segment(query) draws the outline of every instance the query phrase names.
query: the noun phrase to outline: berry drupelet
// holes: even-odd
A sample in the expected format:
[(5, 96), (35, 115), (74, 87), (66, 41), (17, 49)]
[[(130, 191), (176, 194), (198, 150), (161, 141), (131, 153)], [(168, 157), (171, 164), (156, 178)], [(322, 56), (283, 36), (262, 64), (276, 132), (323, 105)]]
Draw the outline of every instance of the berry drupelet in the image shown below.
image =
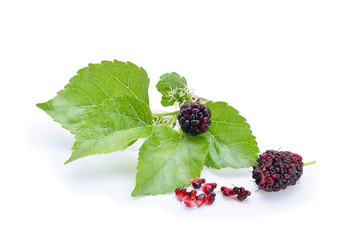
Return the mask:
[(220, 190), (221, 190), (221, 192), (224, 196), (228, 197), (233, 195), (233, 193), (232, 189), (224, 186), (222, 186)]
[(216, 194), (212, 192), (211, 193), (207, 195), (204, 199), (203, 203), (206, 205), (212, 205), (215, 200)]
[(185, 104), (180, 107), (180, 110), (177, 115), (177, 118), (181, 128), (183, 131), (194, 136), (203, 133), (205, 133), (208, 129), (211, 122), (210, 117), (211, 117), (211, 113), (210, 109), (206, 106), (202, 104), (195, 102), (191, 103)]
[(195, 189), (199, 189), (204, 182), (205, 184), (206, 180), (204, 178), (200, 178), (198, 179), (190, 179), (190, 182)]
[(233, 189), (223, 186), (221, 188), (221, 193), (226, 197), (234, 196), (240, 201), (244, 201), (247, 197), (251, 195), (251, 192), (247, 190), (243, 187), (234, 187)]
[(256, 183), (260, 189), (270, 192), (274, 192), (285, 189), (289, 186), (295, 185), (302, 175), (303, 173), (303, 168), (304, 164), (300, 155), (287, 151), (268, 150), (260, 155), (257, 161), (258, 164), (253, 167), (252, 177), (254, 178)]
[(202, 185), (202, 189), (205, 194), (208, 195), (214, 191), (214, 190), (217, 186), (217, 184), (215, 183), (206, 183)]
[(197, 196), (196, 195), (195, 202), (198, 207), (202, 206), (203, 203), (206, 198), (206, 195), (202, 193), (200, 194)]
[(240, 201), (244, 201), (247, 197), (251, 195), (251, 192), (247, 190), (245, 190), (243, 191), (238, 194), (237, 195), (237, 199)]
[(175, 189), (175, 194), (178, 200), (181, 201), (182, 201), (182, 200), (187, 194), (187, 190), (185, 188), (181, 187)]

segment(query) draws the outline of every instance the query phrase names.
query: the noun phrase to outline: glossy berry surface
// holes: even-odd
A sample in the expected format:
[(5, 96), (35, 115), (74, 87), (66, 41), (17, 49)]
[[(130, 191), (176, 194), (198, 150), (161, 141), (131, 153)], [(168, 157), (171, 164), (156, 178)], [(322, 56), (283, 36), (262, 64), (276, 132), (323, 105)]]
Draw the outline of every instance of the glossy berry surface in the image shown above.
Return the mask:
[(209, 126), (211, 122), (210, 117), (211, 117), (211, 113), (210, 109), (206, 106), (202, 104), (195, 102), (191, 103), (185, 104), (180, 107), (180, 110), (177, 115), (177, 118), (181, 128), (183, 131), (194, 136), (203, 133), (207, 131)]
[(195, 189), (199, 189), (204, 182), (205, 184), (206, 180), (203, 178), (199, 178), (201, 179), (191, 179), (190, 182)]
[(244, 201), (247, 197), (251, 195), (251, 192), (247, 190), (245, 190), (241, 192), (237, 195), (237, 199), (241, 201)]
[(205, 205), (211, 205), (215, 200), (216, 194), (212, 192), (213, 193), (211, 193), (205, 197), (204, 202)]
[(233, 195), (236, 195), (241, 193), (241, 192), (245, 191), (245, 188), (241, 187), (234, 187), (232, 190)]
[(180, 188), (176, 188), (175, 190), (175, 194), (178, 200), (181, 201), (182, 201), (182, 200), (187, 194), (187, 190), (185, 188), (181, 187)]
[(260, 155), (257, 161), (257, 165), (253, 166), (252, 176), (255, 180), (255, 183), (258, 185), (259, 189), (270, 192), (274, 192), (285, 189), (289, 186), (295, 185), (302, 175), (303, 173), (303, 165), (302, 158), (300, 155), (287, 151), (282, 151), (268, 150)]
[(192, 200), (189, 196), (185, 196), (182, 200), (185, 204), (187, 207), (194, 207), (196, 203), (195, 202), (193, 198)]
[(221, 187), (221, 192), (224, 196), (228, 197), (233, 195), (233, 193), (232, 189), (224, 186)]
[(194, 200), (195, 199), (197, 195), (197, 191), (195, 190), (191, 190), (193, 191), (188, 191), (186, 195), (191, 199)]
[(251, 195), (251, 192), (247, 190), (243, 187), (233, 187), (233, 189), (223, 186), (221, 188), (221, 192), (223, 195), (224, 196), (228, 197), (233, 196), (237, 199), (241, 201), (245, 200), (247, 197)]
[(195, 202), (198, 207), (200, 207), (202, 205), (206, 197), (206, 195), (202, 193), (200, 194), (197, 196), (196, 195)]
[(217, 184), (215, 183), (204, 183), (206, 184), (202, 185), (202, 189), (205, 194), (208, 195), (214, 191), (214, 190), (217, 186)]

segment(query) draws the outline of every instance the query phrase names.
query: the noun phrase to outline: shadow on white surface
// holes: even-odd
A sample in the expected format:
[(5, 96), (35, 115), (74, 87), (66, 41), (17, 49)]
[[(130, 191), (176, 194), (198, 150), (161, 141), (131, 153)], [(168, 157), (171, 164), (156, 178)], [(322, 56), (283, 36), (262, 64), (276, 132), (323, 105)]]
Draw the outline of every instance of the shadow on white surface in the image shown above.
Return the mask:
[[(104, 195), (110, 197), (114, 200), (122, 203), (130, 199), (130, 194), (133, 189), (132, 187), (135, 182), (137, 158), (137, 151), (135, 150), (140, 144), (138, 142), (125, 151), (103, 155), (89, 156), (75, 161), (66, 165), (63, 164), (69, 157), (71, 153), (71, 148), (74, 142), (74, 136), (66, 130), (58, 126), (43, 124), (32, 125), (28, 129), (28, 141), (30, 146), (35, 149), (42, 152), (46, 155), (45, 161), (48, 161), (53, 171), (66, 186), (74, 192), (78, 194), (89, 195)], [(124, 193), (129, 190), (128, 194)]]
[[(44, 153), (53, 171), (66, 187), (76, 194), (91, 196), (106, 196), (117, 204), (127, 208), (152, 208), (182, 218), (223, 218), (238, 219), (277, 214), (289, 211), (309, 203), (315, 199), (317, 182), (317, 165), (306, 167), (299, 183), (282, 191), (274, 193), (270, 192), (258, 191), (251, 177), (251, 169), (233, 169), (227, 168), (219, 170), (204, 168), (201, 177), (207, 178), (207, 182), (214, 182), (218, 183), (216, 200), (212, 206), (204, 206), (200, 208), (190, 209), (178, 202), (173, 193), (164, 195), (140, 197), (134, 198), (130, 196), (135, 184), (138, 150), (143, 141), (139, 141), (124, 151), (110, 154), (85, 157), (66, 165), (63, 164), (69, 157), (74, 140), (73, 135), (56, 124), (56, 126), (41, 123), (28, 128), (28, 141), (31, 147)], [(232, 186), (234, 185), (244, 187), (252, 192), (251, 196), (243, 202), (230, 198), (225, 198), (218, 192), (221, 186)]]

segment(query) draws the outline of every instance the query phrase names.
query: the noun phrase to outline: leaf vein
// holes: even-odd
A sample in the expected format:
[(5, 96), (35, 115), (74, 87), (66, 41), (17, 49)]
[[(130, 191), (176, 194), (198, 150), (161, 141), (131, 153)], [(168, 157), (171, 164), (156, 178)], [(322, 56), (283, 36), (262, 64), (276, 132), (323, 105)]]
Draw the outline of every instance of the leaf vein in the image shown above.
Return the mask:
[[(153, 180), (161, 171), (170, 161), (174, 156), (177, 151), (181, 141), (179, 141), (176, 147), (175, 148), (175, 149), (170, 158), (168, 158), (162, 166), (153, 177), (144, 184), (144, 188), (152, 182)], [(141, 190), (140, 188), (139, 193)]]
[(93, 82), (95, 85), (99, 87), (102, 91), (103, 92), (110, 98), (112, 99), (112, 97), (107, 93), (108, 92), (104, 90), (101, 86), (102, 85), (100, 85), (92, 79), (88, 78), (80, 77), (80, 79), (81, 79)]

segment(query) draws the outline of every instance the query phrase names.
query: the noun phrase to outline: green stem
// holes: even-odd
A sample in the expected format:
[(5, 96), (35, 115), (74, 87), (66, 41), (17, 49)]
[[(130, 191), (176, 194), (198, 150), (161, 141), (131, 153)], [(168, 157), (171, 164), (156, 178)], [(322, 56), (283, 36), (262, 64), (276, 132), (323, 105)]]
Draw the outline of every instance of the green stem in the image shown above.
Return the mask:
[(168, 121), (160, 125), (170, 125), (172, 122), (173, 121), (171, 117), (169, 120), (168, 118)]
[(152, 116), (158, 117), (159, 116), (169, 116), (176, 115), (179, 111), (178, 109), (177, 111), (171, 112), (166, 112), (156, 113), (152, 113)]
[(312, 161), (304, 163), (304, 166), (311, 165), (316, 163), (316, 161)]
[(172, 120), (170, 124), (172, 128), (174, 128), (176, 124), (177, 118), (178, 117), (174, 116), (173, 115)]

